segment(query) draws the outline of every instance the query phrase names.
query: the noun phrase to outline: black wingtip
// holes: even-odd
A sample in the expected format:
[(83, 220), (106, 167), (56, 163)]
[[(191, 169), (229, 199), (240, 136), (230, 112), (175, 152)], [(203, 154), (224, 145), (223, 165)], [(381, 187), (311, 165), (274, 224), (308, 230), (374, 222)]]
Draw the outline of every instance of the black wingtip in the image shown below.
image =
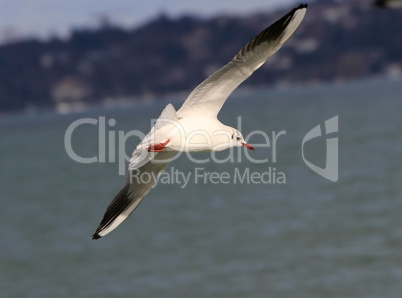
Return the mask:
[(294, 8), (290, 11), (288, 15), (292, 15), (297, 11), (303, 9), (307, 9), (308, 5), (306, 4), (300, 4), (299, 6)]
[(98, 233), (94, 233), (96, 234), (93, 234), (92, 239), (95, 240), (102, 238)]
[(295, 9), (301, 9), (306, 8), (307, 10), (308, 4), (301, 4)]
[(267, 42), (277, 42), (283, 34), (289, 24), (294, 18), (295, 14), (302, 9), (307, 9), (307, 4), (300, 4), (299, 6), (294, 8), (289, 12), (270, 26), (264, 30), (256, 36), (235, 56), (234, 60), (241, 60), (244, 55), (252, 49), (262, 43)]

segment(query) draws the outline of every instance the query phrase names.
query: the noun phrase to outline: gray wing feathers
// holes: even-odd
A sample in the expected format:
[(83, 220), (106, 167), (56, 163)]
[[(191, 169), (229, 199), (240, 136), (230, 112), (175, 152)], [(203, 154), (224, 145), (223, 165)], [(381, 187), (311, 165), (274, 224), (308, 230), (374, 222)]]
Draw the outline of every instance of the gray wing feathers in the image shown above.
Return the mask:
[(214, 73), (198, 86), (188, 97), (177, 113), (179, 117), (185, 117), (200, 113), (207, 116), (216, 117), (229, 95), (245, 80), (282, 46), (285, 41), (294, 33), (300, 24), (305, 14), (307, 5), (301, 5), (294, 9), (255, 37), (234, 57), (232, 61)]
[(171, 158), (173, 158), (176, 153), (172, 152), (161, 152), (156, 155), (154, 159), (138, 169), (131, 170), (127, 178), (124, 186), (121, 190), (115, 197), (108, 207), (100, 224), (92, 237), (94, 239), (98, 239), (109, 233), (122, 223), (136, 208), (152, 188), (155, 184), (159, 176), (166, 168)]

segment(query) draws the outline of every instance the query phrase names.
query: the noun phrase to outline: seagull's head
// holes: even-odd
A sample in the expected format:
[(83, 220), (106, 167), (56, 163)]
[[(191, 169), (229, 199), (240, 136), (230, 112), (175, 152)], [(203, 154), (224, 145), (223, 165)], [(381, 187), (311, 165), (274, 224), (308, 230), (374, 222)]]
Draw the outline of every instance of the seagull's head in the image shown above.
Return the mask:
[(231, 137), (231, 141), (234, 147), (235, 146), (239, 146), (237, 147), (243, 146), (249, 149), (254, 151), (254, 147), (249, 144), (245, 141), (243, 136), (242, 135), (239, 131), (234, 129)]

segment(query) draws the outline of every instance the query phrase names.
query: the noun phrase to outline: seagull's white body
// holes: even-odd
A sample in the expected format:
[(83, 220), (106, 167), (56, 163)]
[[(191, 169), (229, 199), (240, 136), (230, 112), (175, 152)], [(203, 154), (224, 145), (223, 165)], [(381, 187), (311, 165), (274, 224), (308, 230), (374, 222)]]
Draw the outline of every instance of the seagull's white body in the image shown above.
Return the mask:
[[(165, 147), (166, 151), (186, 152), (219, 151), (229, 148), (233, 145), (231, 137), (234, 134), (240, 134), (237, 130), (223, 124), (215, 117), (202, 117), (198, 116), (188, 117), (180, 117), (180, 111), (176, 112), (173, 106), (170, 103), (164, 110), (158, 119), (153, 129), (137, 147), (138, 153), (145, 153), (150, 145), (165, 142), (168, 138), (169, 142)], [(131, 158), (130, 169), (138, 168), (137, 159)]]
[(179, 152), (221, 151), (234, 146), (244, 146), (252, 150), (252, 146), (247, 143), (239, 131), (220, 122), (217, 118), (218, 114), (229, 95), (283, 45), (296, 30), (305, 16), (307, 5), (300, 5), (255, 37), (226, 65), (210, 76), (192, 91), (178, 112), (170, 103), (164, 110), (149, 133), (136, 148), (130, 161), (129, 168), (130, 172), (125, 185), (108, 207), (102, 221), (92, 239), (97, 239), (109, 233), (124, 221), (136, 208), (156, 182), (154, 178), (145, 182), (138, 178), (144, 173), (155, 178), (164, 171), (171, 159)]

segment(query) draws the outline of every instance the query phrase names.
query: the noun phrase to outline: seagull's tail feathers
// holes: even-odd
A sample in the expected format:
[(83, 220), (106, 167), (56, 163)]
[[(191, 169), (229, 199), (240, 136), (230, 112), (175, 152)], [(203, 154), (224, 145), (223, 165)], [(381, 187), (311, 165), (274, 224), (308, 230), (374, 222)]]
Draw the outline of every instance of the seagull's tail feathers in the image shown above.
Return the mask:
[(168, 104), (164, 109), (159, 117), (156, 122), (153, 128), (154, 130), (158, 130), (165, 127), (167, 121), (168, 124), (169, 123), (172, 121), (177, 121), (178, 119), (175, 108), (174, 108), (172, 104)]
[[(143, 166), (150, 161), (155, 159), (158, 152), (150, 152), (146, 149), (150, 147), (149, 146), (161, 143), (165, 143), (169, 139), (171, 139), (171, 136), (177, 133), (179, 134), (183, 134), (183, 130), (181, 126), (178, 121), (178, 117), (175, 109), (172, 104), (168, 104), (162, 112), (149, 133), (148, 133), (137, 147), (132, 156), (130, 160), (129, 170), (133, 170), (138, 169)], [(169, 147), (169, 144), (166, 145)]]

